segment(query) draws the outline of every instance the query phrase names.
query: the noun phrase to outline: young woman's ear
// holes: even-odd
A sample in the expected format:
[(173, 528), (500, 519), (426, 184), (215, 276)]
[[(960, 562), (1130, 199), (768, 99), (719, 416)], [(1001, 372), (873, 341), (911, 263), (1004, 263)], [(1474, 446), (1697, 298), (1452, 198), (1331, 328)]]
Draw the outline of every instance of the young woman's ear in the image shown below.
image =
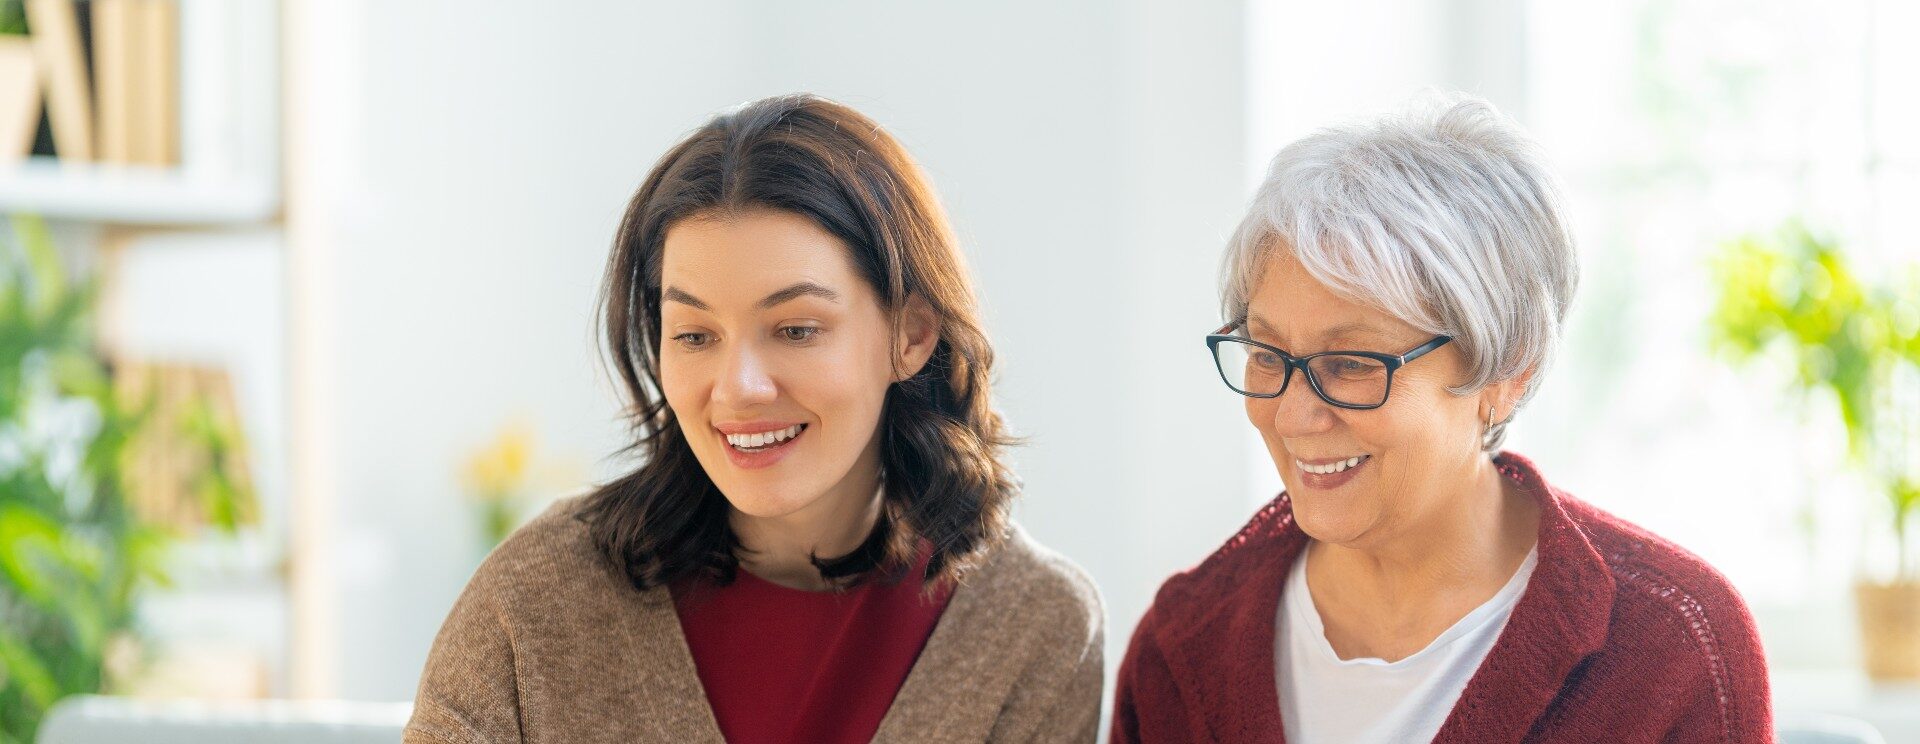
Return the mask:
[(921, 296), (916, 294), (908, 297), (898, 325), (899, 337), (894, 340), (896, 352), (894, 381), (903, 381), (916, 375), (930, 359), (939, 341), (939, 328), (938, 317), (929, 303)]

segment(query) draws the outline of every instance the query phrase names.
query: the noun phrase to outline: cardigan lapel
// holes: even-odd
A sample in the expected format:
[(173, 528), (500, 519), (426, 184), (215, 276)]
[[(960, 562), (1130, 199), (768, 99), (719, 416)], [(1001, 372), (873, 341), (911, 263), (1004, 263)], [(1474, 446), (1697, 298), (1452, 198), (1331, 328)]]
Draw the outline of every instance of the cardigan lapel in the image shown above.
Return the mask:
[[(628, 592), (632, 603), (631, 622), (625, 627), (628, 661), (618, 678), (631, 681), (635, 688), (631, 697), (638, 710), (618, 724), (627, 730), (629, 741), (672, 741), (678, 744), (724, 744), (725, 740), (717, 724), (676, 613), (670, 592), (662, 586), (639, 592)], [(699, 732), (690, 739), (685, 732)]]
[[(943, 614), (875, 733), (873, 742), (976, 742), (985, 734), (941, 725), (956, 721), (982, 721), (988, 729), (1001, 702), (953, 695), (951, 690), (968, 688), (980, 666), (976, 659), (1010, 634), (1013, 618), (1003, 608), (1017, 605), (1020, 587), (1010, 587), (998, 560), (990, 561), (971, 581), (955, 589)], [(620, 722), (627, 741), (672, 741), (678, 744), (725, 744), (667, 588), (656, 588), (628, 595), (632, 606), (626, 631), (628, 662), (618, 678), (635, 687), (630, 697), (639, 708), (638, 714)], [(1028, 539), (1016, 525), (1008, 536), (1009, 543)], [(1015, 546), (1003, 545), (996, 552), (1003, 553)], [(699, 732), (695, 738), (686, 738), (687, 731)]]
[(1194, 693), (1188, 703), (1200, 712), (1211, 739), (1226, 742), (1283, 742), (1275, 665), (1276, 613), (1285, 575), (1307, 541), (1292, 519), (1290, 499), (1283, 492), (1270, 507), (1273, 524), (1259, 526), (1272, 532), (1241, 535), (1219, 556), (1225, 563), (1216, 583), (1197, 589), (1200, 596), (1220, 597), (1220, 601), (1183, 626), (1167, 627), (1161, 632), (1165, 646), (1176, 651), (1166, 659), (1178, 685)]
[[(1001, 566), (1007, 552), (1016, 548), (1014, 543), (1028, 539), (1016, 525), (1010, 531), (1006, 543), (996, 548), (994, 558), (952, 591), (947, 605), (871, 740), (878, 744), (893, 742), (976, 742), (985, 739), (993, 723), (993, 715), (1005, 701), (997, 696), (985, 698), (954, 694), (954, 690), (978, 689), (982, 681), (981, 655), (990, 654), (999, 642), (1013, 634), (1014, 613), (1007, 610), (1019, 606), (1018, 587), (1011, 586)], [(978, 730), (968, 729), (967, 724), (977, 725)]]
[(1531, 462), (1512, 453), (1503, 453), (1494, 460), (1501, 470), (1541, 503), (1537, 568), (1496, 644), (1476, 672), (1435, 739), (1439, 742), (1521, 741), (1546, 710), (1580, 661), (1605, 646), (1615, 585), (1609, 568), (1574, 520), (1567, 514), (1558, 492), (1545, 482)]
[[(1579, 661), (1604, 646), (1615, 584), (1605, 563), (1560, 503), (1559, 493), (1543, 481), (1531, 462), (1518, 455), (1503, 452), (1494, 459), (1498, 468), (1542, 504), (1536, 570), (1499, 639), (1467, 686), (1434, 742), (1520, 741), (1545, 710)], [(1309, 540), (1293, 520), (1290, 500), (1283, 492), (1268, 508), (1274, 511), (1262, 534), (1238, 537), (1221, 556), (1223, 567), (1208, 585), (1194, 588), (1195, 596), (1219, 598), (1214, 606), (1159, 633), (1178, 685), (1193, 693), (1188, 703), (1199, 710), (1212, 739), (1225, 742), (1284, 741), (1275, 667), (1276, 619), (1285, 576)]]

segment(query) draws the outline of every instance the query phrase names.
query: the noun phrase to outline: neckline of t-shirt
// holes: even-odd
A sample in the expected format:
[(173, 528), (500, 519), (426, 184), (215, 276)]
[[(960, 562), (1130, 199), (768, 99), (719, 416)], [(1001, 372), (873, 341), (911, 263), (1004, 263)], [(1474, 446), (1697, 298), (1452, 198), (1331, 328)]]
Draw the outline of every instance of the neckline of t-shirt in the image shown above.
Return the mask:
[(1516, 605), (1538, 563), (1538, 544), (1529, 551), (1513, 575), (1494, 595), (1462, 617), (1422, 649), (1400, 660), (1390, 662), (1378, 657), (1360, 657), (1342, 660), (1326, 638), (1324, 627), (1306, 580), (1307, 549), (1302, 549), (1287, 579), (1286, 603), (1290, 615), (1300, 626), (1310, 632), (1309, 643), (1326, 662), (1345, 667), (1369, 667), (1384, 670), (1394, 670), (1414, 667), (1421, 661), (1490, 622)]

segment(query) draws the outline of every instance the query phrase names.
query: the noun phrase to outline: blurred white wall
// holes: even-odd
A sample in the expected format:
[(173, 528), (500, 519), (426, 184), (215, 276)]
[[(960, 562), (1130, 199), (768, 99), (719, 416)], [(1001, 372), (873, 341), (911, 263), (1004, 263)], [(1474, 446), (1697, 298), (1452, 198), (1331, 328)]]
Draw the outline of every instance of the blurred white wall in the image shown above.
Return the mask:
[[(1776, 664), (1850, 667), (1856, 656), (1844, 590), (1864, 517), (1838, 497), (1865, 486), (1816, 478), (1840, 441), (1831, 426), (1796, 426), (1766, 407), (1772, 385), (1721, 369), (1708, 397), (1620, 371), (1621, 318), (1698, 315), (1692, 250), (1755, 220), (1798, 209), (1866, 219), (1877, 236), (1899, 235), (1899, 197), (1920, 192), (1900, 86), (1911, 50), (1881, 39), (1882, 77), (1847, 73), (1856, 29), (1894, 34), (1913, 20), (1874, 0), (1831, 9), (1777, 2), (1745, 15), (1794, 10), (1820, 22), (1726, 23), (1715, 4), (1686, 3), (1698, 28), (1667, 40), (1692, 56), (1651, 54), (1643, 16), (1671, 11), (1664, 2), (1601, 11), (1530, 0), (984, 2), (948, 7), (872, 2), (575, 3), (535, 8), (481, 2), (286, 0), (287, 228), (147, 234), (123, 247), (107, 325), (125, 350), (229, 364), (246, 410), (269, 522), (288, 521), (299, 552), (292, 695), (408, 699), (433, 633), (481, 554), (457, 475), (464, 457), (516, 416), (534, 423), (543, 460), (576, 461), (575, 485), (615, 474), (623, 430), (589, 335), (593, 294), (618, 213), (639, 178), (671, 142), (718, 110), (759, 96), (806, 90), (845, 100), (885, 123), (929, 169), (966, 243), (1000, 356), (999, 405), (1031, 443), (1015, 455), (1029, 491), (1018, 512), (1030, 531), (1091, 570), (1109, 600), (1109, 672), (1163, 577), (1202, 558), (1279, 486), (1271, 462), (1207, 363), (1198, 337), (1217, 323), (1213, 286), (1221, 247), (1265, 161), (1283, 144), (1334, 121), (1391, 110), (1427, 86), (1480, 93), (1535, 132), (1570, 182), (1588, 270), (1563, 361), (1510, 440), (1573, 491), (1706, 555), (1754, 600)], [(1727, 173), (1746, 174), (1742, 145), (1772, 169), (1813, 162), (1785, 132), (1864, 104), (1889, 166), (1858, 184), (1852, 138), (1826, 138), (1817, 179), (1727, 177), (1728, 190), (1679, 185), (1679, 198), (1636, 196), (1614, 173), (1647, 145), (1629, 76), (1702, 84), (1688, 68), (1753, 55), (1755, 28), (1782, 76), (1776, 115), (1731, 117), (1706, 153)], [(215, 636), (265, 647), (281, 641), (278, 589), (152, 601), (147, 620), (171, 640)], [(1697, 450), (1701, 440), (1718, 443), (1707, 459), (1767, 461), (1709, 497), (1672, 498), (1678, 483), (1717, 475), (1661, 453)], [(1801, 552), (1786, 514), (1809, 493), (1821, 495), (1821, 552)], [(1691, 331), (1668, 323), (1646, 362), (1700, 354)], [(1646, 286), (1682, 302), (1638, 311), (1625, 289)], [(1886, 238), (1877, 249), (1897, 259), (1911, 248)]]
[(721, 108), (759, 96), (806, 89), (851, 103), (891, 128), (930, 171), (965, 241), (999, 353), (999, 404), (1030, 442), (1016, 457), (1028, 490), (1018, 514), (1033, 534), (1090, 569), (1109, 599), (1111, 664), (1161, 578), (1203, 557), (1249, 513), (1239, 403), (1217, 385), (1199, 338), (1215, 324), (1214, 279), (1220, 248), (1240, 209), (1247, 161), (1241, 3), (986, 2), (939, 6), (882, 2), (496, 5), (397, 0), (295, 4), (291, 16), (290, 117), (293, 291), (308, 364), (292, 394), (314, 413), (299, 424), (314, 496), (325, 500), (331, 537), (317, 549), (332, 617), (308, 618), (338, 651), (306, 691), (377, 700), (409, 698), (433, 634), (478, 559), (456, 472), (463, 455), (515, 414), (535, 422), (544, 452), (588, 460), (596, 480), (627, 465), (604, 457), (623, 443), (617, 401), (600, 372), (589, 330), (593, 296), (617, 217), (631, 190), (668, 144)]

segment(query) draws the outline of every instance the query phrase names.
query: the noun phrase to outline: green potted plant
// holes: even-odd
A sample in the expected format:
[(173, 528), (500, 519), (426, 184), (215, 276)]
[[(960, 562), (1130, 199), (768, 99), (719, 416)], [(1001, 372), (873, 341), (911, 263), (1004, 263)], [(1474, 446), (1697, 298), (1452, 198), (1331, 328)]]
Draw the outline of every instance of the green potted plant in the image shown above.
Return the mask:
[[(129, 401), (119, 392), (105, 360), (94, 350), (90, 322), (96, 284), (70, 282), (42, 222), (18, 215), (9, 217), (17, 240), (0, 242), (0, 744), (29, 744), (45, 711), (66, 695), (114, 691), (117, 682), (108, 662), (139, 637), (135, 602), (143, 589), (165, 581), (164, 560), (173, 529), (144, 517), (129, 499), (129, 445), (156, 426), (151, 397)], [(224, 455), (231, 433), (204, 416), (188, 415), (177, 431), (161, 432), (202, 451), (204, 466), (191, 475), (192, 491), (210, 527), (232, 531), (238, 515), (252, 511), (252, 494)]]
[(1793, 221), (1772, 235), (1743, 237), (1725, 245), (1713, 263), (1717, 294), (1709, 325), (1713, 348), (1737, 364), (1764, 358), (1786, 362), (1793, 371), (1791, 386), (1803, 410), (1817, 410), (1830, 400), (1846, 429), (1848, 460), (1886, 500), (1882, 504), (1895, 548), (1895, 564), (1889, 581), (1877, 581), (1864, 574), (1854, 586), (1869, 675), (1876, 680), (1920, 681), (1920, 535), (1914, 534), (1920, 517), (1920, 266), (1905, 267), (1884, 283), (1871, 283), (1858, 274), (1835, 244)]

